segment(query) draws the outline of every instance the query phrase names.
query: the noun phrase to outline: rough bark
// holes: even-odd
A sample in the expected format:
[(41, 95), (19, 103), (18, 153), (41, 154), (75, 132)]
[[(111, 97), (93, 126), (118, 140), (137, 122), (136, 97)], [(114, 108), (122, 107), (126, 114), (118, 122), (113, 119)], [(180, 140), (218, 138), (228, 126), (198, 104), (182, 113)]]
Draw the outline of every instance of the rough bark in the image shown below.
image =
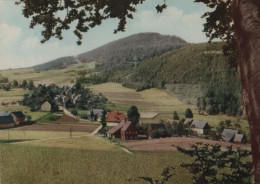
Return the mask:
[(255, 184), (260, 184), (260, 0), (233, 0), (233, 17), (235, 24), (237, 40), (238, 40), (239, 55), (239, 59), (243, 94), (243, 98), (246, 111), (250, 127), (251, 135), (251, 141), (253, 164)]

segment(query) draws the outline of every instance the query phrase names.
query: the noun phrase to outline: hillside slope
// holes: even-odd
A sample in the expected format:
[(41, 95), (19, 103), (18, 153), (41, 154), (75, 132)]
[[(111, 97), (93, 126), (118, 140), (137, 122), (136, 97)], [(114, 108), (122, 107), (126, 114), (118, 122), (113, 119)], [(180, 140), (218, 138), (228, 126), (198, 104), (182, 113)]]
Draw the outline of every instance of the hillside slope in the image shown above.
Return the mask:
[(130, 78), (131, 82), (139, 82), (152, 81), (159, 82), (163, 80), (168, 84), (181, 83), (190, 83), (197, 84), (201, 82), (204, 77), (216, 75), (219, 77), (226, 71), (229, 70), (228, 59), (221, 53), (222, 43), (204, 43), (202, 44), (193, 44), (185, 47), (176, 51), (172, 51), (167, 53), (160, 56), (157, 56), (142, 62), (134, 71)]
[(34, 69), (38, 71), (61, 69), (69, 66), (78, 62), (86, 63), (96, 61), (100, 64), (99, 71), (108, 71), (114, 69), (119, 69), (134, 65), (139, 62), (152, 57), (158, 55), (162, 54), (171, 50), (175, 50), (187, 45), (187, 42), (180, 38), (175, 36), (169, 36), (161, 35), (157, 33), (140, 33), (134, 35), (111, 42), (105, 45), (91, 51), (86, 52), (74, 57), (67, 57), (59, 58), (55, 60), (39, 65), (35, 66)]
[(180, 38), (175, 36), (167, 36), (161, 35), (157, 33), (139, 33), (110, 43), (98, 48), (88, 52), (78, 55), (77, 57), (81, 62), (85, 62), (96, 61), (100, 62), (104, 65), (103, 69), (108, 70), (115, 68), (122, 68), (151, 57), (156, 56), (171, 50), (175, 50), (184, 46), (187, 45), (187, 42)]

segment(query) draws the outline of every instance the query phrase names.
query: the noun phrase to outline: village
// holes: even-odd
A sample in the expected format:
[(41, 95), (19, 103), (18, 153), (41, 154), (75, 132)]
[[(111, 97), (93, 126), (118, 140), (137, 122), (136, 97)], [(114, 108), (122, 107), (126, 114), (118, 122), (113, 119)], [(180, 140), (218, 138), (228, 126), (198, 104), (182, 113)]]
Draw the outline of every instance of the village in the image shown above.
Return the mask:
[[(218, 127), (214, 131), (208, 122), (193, 119), (193, 114), (190, 108), (186, 109), (185, 116), (184, 118), (180, 119), (176, 111), (173, 112), (173, 119), (160, 120), (160, 122), (146, 123), (140, 122), (140, 114), (136, 106), (133, 105), (129, 107), (127, 114), (119, 111), (108, 111), (103, 108), (93, 108), (85, 112), (85, 116), (79, 116), (76, 109), (68, 109), (68, 107), (79, 107), (78, 104), (88, 104), (85, 92), (88, 89), (85, 89), (79, 85), (75, 85), (71, 87), (65, 86), (59, 88), (56, 86), (51, 86), (57, 91), (59, 91), (56, 96), (45, 98), (46, 100), (39, 107), (38, 111), (52, 113), (59, 112), (59, 115), (49, 123), (56, 124), (55, 122), (65, 122), (71, 124), (76, 124), (80, 121), (82, 122), (95, 123), (99, 126), (95, 134), (105, 137), (111, 140), (126, 141), (150, 140), (154, 139), (172, 137), (183, 137), (183, 136), (192, 138), (209, 139), (217, 141), (233, 143), (247, 143), (247, 136), (240, 131), (231, 127), (229, 121), (224, 122), (220, 122)], [(0, 129), (16, 128), (22, 126), (33, 126), (33, 124), (37, 124), (37, 121), (31, 122), (31, 116), (27, 117), (22, 111), (15, 111), (11, 112), (3, 111), (0, 114)], [(93, 107), (97, 107), (101, 104), (99, 100), (93, 101), (91, 98)], [(50, 86), (46, 87), (40, 84), (36, 89), (50, 89)], [(35, 97), (35, 93), (31, 93), (25, 98), (32, 99)], [(97, 96), (98, 99), (106, 98), (101, 96)], [(78, 93), (83, 92), (83, 95)], [(88, 96), (91, 96), (89, 92)], [(95, 101), (98, 105), (95, 105)]]

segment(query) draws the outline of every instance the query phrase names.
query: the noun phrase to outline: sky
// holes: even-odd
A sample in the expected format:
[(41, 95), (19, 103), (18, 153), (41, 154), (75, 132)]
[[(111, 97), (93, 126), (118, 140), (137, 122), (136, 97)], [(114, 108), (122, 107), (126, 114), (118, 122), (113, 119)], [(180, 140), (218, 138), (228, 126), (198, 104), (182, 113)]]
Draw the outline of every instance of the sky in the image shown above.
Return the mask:
[(205, 20), (200, 16), (208, 10), (204, 4), (194, 3), (193, 0), (168, 0), (167, 2), (168, 8), (161, 14), (156, 13), (155, 7), (158, 3), (162, 3), (164, 0), (146, 0), (147, 2), (137, 7), (137, 11), (134, 15), (134, 19), (127, 21), (126, 31), (113, 34), (114, 29), (117, 27), (118, 20), (107, 20), (100, 26), (95, 28), (84, 34), (83, 44), (80, 46), (76, 45), (77, 37), (73, 34), (73, 30), (66, 31), (64, 35), (64, 39), (60, 41), (59, 39), (53, 38), (43, 44), (40, 43), (41, 38), (41, 30), (39, 26), (33, 29), (29, 29), (30, 20), (23, 17), (21, 6), (15, 5), (15, 0), (0, 0), (0, 69), (21, 68), (28, 67), (47, 62), (60, 57), (67, 56), (73, 56), (96, 48), (112, 41), (135, 34), (143, 32), (156, 32), (165, 35), (173, 35), (178, 36), (190, 43), (199, 43), (208, 41), (205, 35), (202, 31)]

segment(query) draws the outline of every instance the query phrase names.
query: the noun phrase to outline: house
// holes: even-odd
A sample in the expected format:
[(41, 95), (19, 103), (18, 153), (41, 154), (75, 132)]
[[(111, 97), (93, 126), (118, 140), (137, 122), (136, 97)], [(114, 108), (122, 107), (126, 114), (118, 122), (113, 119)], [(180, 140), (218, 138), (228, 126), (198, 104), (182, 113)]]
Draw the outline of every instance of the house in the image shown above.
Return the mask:
[(126, 115), (124, 113), (116, 111), (111, 111), (113, 112), (109, 112), (108, 111), (106, 120), (107, 122), (107, 126), (117, 126), (121, 121), (126, 119)]
[(197, 134), (207, 135), (209, 133), (210, 127), (207, 122), (203, 122), (195, 120), (193, 120), (190, 126), (191, 130), (194, 130), (192, 131), (199, 133)]
[(103, 109), (92, 109), (91, 111), (93, 112), (94, 116), (98, 117), (97, 118), (97, 121), (101, 121), (101, 118), (104, 111)]
[(150, 140), (151, 138), (152, 131), (160, 129), (165, 130), (166, 130), (166, 128), (164, 124), (150, 124), (147, 131), (148, 137)]
[[(239, 132), (238, 130), (228, 129), (224, 129), (221, 135), (222, 136), (222, 140), (226, 142), (233, 142), (236, 134), (240, 133)], [(238, 137), (237, 138), (238, 140)]]
[(116, 126), (115, 126), (112, 128), (107, 132), (107, 136), (110, 138), (121, 138), (121, 131), (120, 131), (124, 124), (125, 124), (125, 120), (122, 120), (121, 123), (120, 123)]
[(45, 101), (41, 106), (41, 111), (51, 111), (52, 109), (52, 105), (47, 101)]
[(25, 115), (20, 111), (16, 111), (14, 112), (13, 112), (10, 114), (12, 117), (16, 125), (17, 124), (18, 125), (24, 123), (25, 121)]
[(191, 118), (185, 118), (184, 123), (186, 125), (190, 127), (191, 123), (192, 125), (193, 119)]
[(9, 112), (0, 112), (0, 128), (9, 128), (14, 127), (15, 123), (13, 118), (10, 114), (12, 113)]
[(237, 134), (239, 133), (235, 134), (234, 141), (236, 143), (245, 143), (246, 141), (246, 136), (243, 134)]
[(138, 139), (138, 131), (134, 124), (130, 121), (126, 121), (121, 129), (121, 139), (126, 140), (131, 140)]

